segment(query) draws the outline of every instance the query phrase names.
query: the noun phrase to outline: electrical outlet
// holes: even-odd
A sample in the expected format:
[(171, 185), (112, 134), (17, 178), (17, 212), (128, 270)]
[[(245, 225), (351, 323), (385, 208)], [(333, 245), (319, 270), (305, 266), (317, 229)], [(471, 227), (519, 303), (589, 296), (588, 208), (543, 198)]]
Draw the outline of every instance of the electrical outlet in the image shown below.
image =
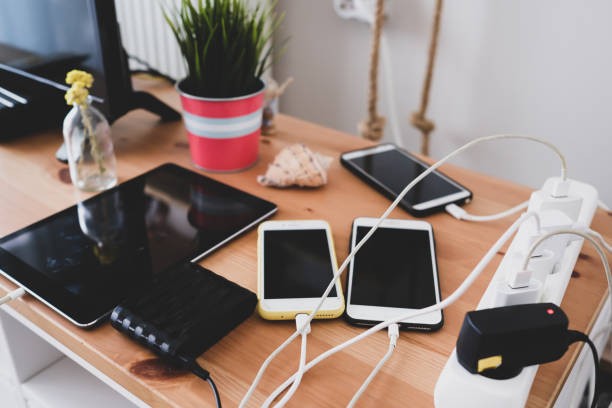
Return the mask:
[[(343, 19), (353, 19), (373, 25), (376, 7), (376, 0), (334, 0), (333, 3), (336, 13)], [(389, 6), (389, 2), (386, 2), (386, 10)], [(387, 13), (385, 9), (385, 17), (387, 17)]]
[(532, 257), (529, 261), (527, 268), (532, 272), (532, 277), (537, 280), (541, 282), (543, 286), (546, 285), (547, 279), (550, 274), (554, 273), (555, 269), (554, 268), (558, 261), (553, 251), (544, 249), (540, 255)]
[[(501, 281), (497, 283), (496, 298), (493, 307), (511, 306), (520, 304), (535, 303), (539, 301), (542, 289), (542, 283), (536, 279), (527, 277), (527, 284), (516, 284), (521, 287), (514, 288), (510, 286), (505, 282)], [(533, 274), (525, 272), (525, 275), (529, 276)], [(519, 277), (521, 274), (517, 274)]]

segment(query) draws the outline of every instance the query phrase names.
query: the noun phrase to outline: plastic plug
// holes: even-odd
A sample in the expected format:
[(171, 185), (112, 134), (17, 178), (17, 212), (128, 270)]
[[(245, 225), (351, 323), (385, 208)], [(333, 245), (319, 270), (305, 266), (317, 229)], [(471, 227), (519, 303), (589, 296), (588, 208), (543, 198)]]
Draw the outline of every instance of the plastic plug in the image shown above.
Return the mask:
[(396, 323), (394, 323), (388, 326), (388, 336), (390, 340), (390, 344), (392, 344), (394, 348), (397, 344), (397, 341), (399, 337), (399, 325)]
[(24, 288), (22, 287), (18, 287), (18, 288), (10, 292), (4, 296), (0, 298), (0, 305), (9, 302), (18, 298), (22, 296), (26, 293)]
[(526, 252), (512, 252), (507, 255), (509, 262), (506, 267), (506, 272), (504, 279), (507, 285), (513, 289), (528, 287), (532, 278), (540, 282), (545, 285), (548, 275), (553, 273), (556, 261), (555, 254), (551, 251), (546, 249), (538, 255), (531, 257), (527, 265), (527, 270), (523, 270)]
[(297, 331), (301, 334), (310, 334), (311, 330), (310, 322), (308, 320), (309, 315), (301, 313), (301, 314), (296, 315), (295, 319), (296, 323), (296, 327)]
[(559, 178), (554, 178), (552, 182), (552, 187), (546, 190), (539, 190), (532, 193), (530, 200), (529, 211), (539, 212), (538, 213), (549, 210), (558, 210), (566, 214), (573, 222), (577, 221), (583, 201), (582, 197), (571, 193), (571, 180), (562, 180)]
[[(497, 287), (494, 304), (495, 307), (507, 306), (521, 304), (538, 302), (540, 297), (543, 286), (541, 282), (531, 277), (527, 286), (514, 289), (515, 288), (510, 287), (506, 281), (500, 281), (497, 283)], [(526, 276), (526, 274), (531, 274), (531, 271), (520, 271), (525, 273), (521, 277), (523, 280)], [(520, 273), (516, 275), (522, 275)]]
[(528, 264), (528, 269), (532, 271), (532, 277), (540, 282), (545, 285), (548, 275), (554, 273), (554, 268), (556, 263), (556, 259), (555, 255), (552, 251), (548, 250), (543, 250), (540, 255), (531, 257)]
[(560, 179), (556, 179), (553, 185), (551, 192), (551, 197), (555, 198), (559, 198), (568, 197), (569, 195), (570, 185), (570, 181), (566, 179), (564, 180)]
[(520, 270), (515, 272), (508, 275), (506, 282), (510, 288), (515, 289), (524, 288), (528, 287), (532, 276), (532, 271), (527, 269), (528, 270)]
[(375, 0), (333, 0), (334, 11), (343, 19), (353, 19), (364, 22), (368, 24), (374, 24), (376, 4)]
[(452, 203), (445, 206), (445, 209), (450, 215), (459, 220), (462, 220), (465, 214), (466, 214), (466, 210), (453, 203)]
[[(525, 227), (527, 230), (526, 237), (522, 242), (519, 251), (526, 256), (532, 246), (542, 235), (556, 230), (565, 229), (569, 229), (573, 227), (573, 220), (560, 210), (546, 210), (539, 213), (540, 222), (539, 229), (532, 224)], [(539, 244), (532, 254), (532, 258), (541, 257), (552, 252), (553, 257), (552, 261), (554, 267), (562, 257), (566, 247), (571, 240), (576, 238), (570, 235), (560, 235), (554, 236)]]

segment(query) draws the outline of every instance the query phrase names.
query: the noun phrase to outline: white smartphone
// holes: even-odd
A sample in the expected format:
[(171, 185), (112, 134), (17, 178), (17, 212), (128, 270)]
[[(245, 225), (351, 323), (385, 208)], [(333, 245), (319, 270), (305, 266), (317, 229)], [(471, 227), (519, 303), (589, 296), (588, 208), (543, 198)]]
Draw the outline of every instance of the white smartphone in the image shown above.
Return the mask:
[[(431, 224), (423, 221), (386, 219), (358, 252), (350, 265), (347, 281), (347, 301), (345, 317), (351, 324), (372, 325), (434, 304), (440, 301), (440, 293), (435, 248)], [(400, 321), (400, 327), (406, 329), (437, 330), (444, 324), (442, 310)], [(378, 220), (377, 218), (358, 218), (353, 222), (351, 238), (351, 250), (363, 238)]]
[[(342, 165), (373, 187), (391, 199), (395, 199), (408, 184), (429, 166), (412, 155), (392, 144), (382, 144), (372, 147), (343, 153), (340, 160)], [(449, 203), (463, 204), (471, 199), (472, 193), (466, 188), (440, 172), (435, 171), (420, 182), (400, 201), (399, 205), (414, 216), (421, 217), (443, 209)]]
[[(337, 270), (336, 259), (330, 227), (327, 222), (318, 220), (301, 220), (297, 221), (270, 221), (259, 224), (258, 233), (258, 312), (264, 319), (277, 320), (290, 320), (300, 313), (310, 313), (316, 306)], [(336, 281), (335, 286), (314, 318), (335, 318), (340, 316), (344, 310), (344, 300), (340, 283)]]

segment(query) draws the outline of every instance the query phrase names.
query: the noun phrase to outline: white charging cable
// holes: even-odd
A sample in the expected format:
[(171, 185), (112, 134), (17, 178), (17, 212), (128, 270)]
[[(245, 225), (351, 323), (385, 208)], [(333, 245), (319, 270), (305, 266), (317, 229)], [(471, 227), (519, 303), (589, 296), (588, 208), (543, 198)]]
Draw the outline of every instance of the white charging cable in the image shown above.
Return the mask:
[[(414, 179), (404, 188), (393, 202), (389, 206), (378, 220), (352, 250), (334, 275), (315, 308), (308, 316), (309, 323), (318, 312), (334, 286), (337, 280), (360, 249), (378, 228), (382, 222), (386, 219), (408, 192), (420, 181), (450, 159), (477, 144), (488, 141), (504, 139), (511, 139), (528, 140), (545, 145), (554, 151), (558, 156), (561, 162), (561, 178), (564, 183), (567, 179), (567, 167), (565, 158), (556, 146), (546, 141), (531, 136), (506, 134), (498, 134), (477, 138), (465, 144), (447, 155), (426, 169)], [(239, 406), (241, 408), (245, 407), (271, 361), (300, 334), (296, 331), (273, 352), (269, 355), (260, 368), (253, 382), (247, 391)]]
[(24, 295), (25, 293), (25, 289), (21, 287), (18, 288), (10, 292), (6, 295), (1, 298), (0, 299), (0, 305), (16, 299)]
[[(298, 314), (296, 317), (296, 330), (300, 333), (302, 337), (299, 366), (297, 372), (301, 374), (297, 376), (291, 387), (275, 407), (282, 408), (291, 398), (299, 386), (303, 375), (306, 357), (306, 352), (307, 336), (311, 331), (310, 320), (309, 322), (307, 314)], [(264, 408), (269, 405), (264, 404)]]
[(591, 229), (587, 229), (587, 233), (597, 239), (600, 243), (608, 252), (612, 252), (612, 245), (608, 244), (600, 233)]
[[(611, 308), (612, 311), (612, 273), (604, 250), (600, 244), (588, 233), (578, 229), (562, 229), (558, 230), (552, 231), (541, 236), (533, 243), (528, 251), (524, 261), (522, 269), (527, 271), (528, 264), (535, 251), (540, 244), (551, 237), (558, 235), (577, 235), (589, 241), (595, 248), (601, 259), (607, 279), (608, 287), (608, 296)], [(611, 317), (611, 324), (612, 322), (612, 315)]]
[(347, 408), (353, 408), (361, 396), (374, 378), (382, 368), (389, 359), (393, 353), (397, 345), (397, 341), (399, 337), (399, 324), (391, 324), (388, 328), (388, 335), (390, 340), (388, 349), (386, 353), (383, 357), (371, 372), (359, 389), (355, 394), (347, 406)]
[[(502, 235), (491, 247), (457, 289), (446, 299), (428, 307), (410, 312), (392, 319), (384, 321), (372, 327), (358, 335), (336, 346), (321, 354), (307, 364), (304, 368), (305, 372), (332, 355), (348, 347), (393, 324), (425, 314), (440, 310), (449, 306), (461, 297), (473, 283), (496, 255), (501, 248), (512, 236), (523, 222), (531, 218), (539, 218), (537, 213), (523, 213)], [(266, 401), (272, 401), (287, 387), (288, 387), (300, 373), (295, 373), (273, 392)]]
[(391, 61), (387, 37), (384, 31), (384, 27), (382, 27), (380, 39), (380, 45), (383, 73), (383, 80), (387, 102), (387, 106), (389, 113), (389, 122), (395, 143), (400, 147), (405, 147), (401, 135), (400, 126), (398, 120), (398, 115), (396, 106), (395, 89), (393, 82), (392, 62)]
[[(463, 208), (453, 203), (446, 205), (445, 209), (450, 215), (459, 220), (462, 220), (476, 222), (485, 222), (497, 220), (504, 218), (519, 212), (527, 208), (529, 204), (529, 200), (528, 200), (520, 204), (509, 209), (496, 214), (486, 215), (474, 215), (469, 213)], [(612, 210), (602, 201), (598, 199), (598, 206), (603, 210), (607, 212), (612, 212)], [(612, 247), (604, 241), (600, 234), (598, 238), (606, 248), (608, 251), (612, 251)]]
[(445, 209), (450, 215), (459, 220), (462, 220), (476, 222), (485, 222), (497, 220), (502, 219), (526, 209), (529, 205), (529, 201), (526, 201), (509, 209), (496, 214), (484, 215), (473, 215), (469, 213), (461, 207), (453, 203), (446, 205)]
[(603, 210), (607, 212), (612, 212), (612, 209), (608, 206), (601, 200), (598, 200), (598, 206)]

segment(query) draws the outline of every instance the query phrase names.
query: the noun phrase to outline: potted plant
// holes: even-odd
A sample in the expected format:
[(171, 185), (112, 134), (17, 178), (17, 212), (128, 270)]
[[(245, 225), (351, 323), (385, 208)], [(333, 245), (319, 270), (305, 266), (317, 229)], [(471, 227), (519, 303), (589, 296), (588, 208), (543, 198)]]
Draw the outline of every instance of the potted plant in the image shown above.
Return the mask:
[(192, 159), (195, 165), (207, 170), (224, 171), (240, 170), (250, 166), (257, 160), (265, 83), (260, 79), (270, 62), (273, 49), (270, 40), (281, 19), (272, 12), (273, 5), (269, 8), (258, 6), (250, 9), (245, 0), (198, 0), (195, 4), (190, 0), (182, 0), (179, 6), (172, 11), (164, 11), (165, 17), (172, 30), (180, 48), (187, 70), (187, 76), (177, 83), (184, 111), (183, 115), (188, 134)]

